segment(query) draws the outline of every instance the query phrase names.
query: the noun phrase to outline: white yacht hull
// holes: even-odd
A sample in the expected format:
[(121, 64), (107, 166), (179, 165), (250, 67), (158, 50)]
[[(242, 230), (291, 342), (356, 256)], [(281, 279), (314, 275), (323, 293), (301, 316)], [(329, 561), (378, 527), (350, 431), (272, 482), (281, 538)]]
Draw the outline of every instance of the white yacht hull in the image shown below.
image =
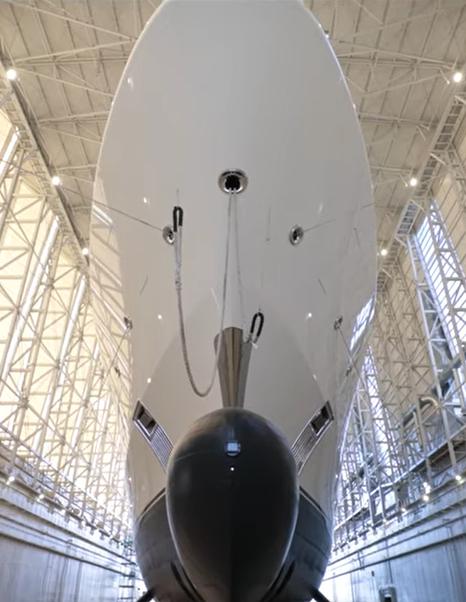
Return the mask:
[[(268, 420), (283, 436), (290, 447), (311, 418), (329, 401), (333, 419), (299, 473), (299, 485), (330, 526), (338, 459), (355, 373), (349, 369), (359, 358), (350, 344), (358, 313), (373, 293), (375, 278), (375, 228), (368, 166), (358, 120), (340, 68), (323, 30), (299, 0), (166, 0), (146, 27), (133, 52), (118, 89), (105, 134), (95, 185), (95, 202), (109, 217), (108, 227), (117, 244), (125, 313), (131, 324), (131, 394), (165, 432), (169, 446), (181, 442), (197, 420), (229, 404), (218, 377), (207, 396), (197, 396), (187, 376), (187, 362), (197, 387), (206, 389), (216, 365), (215, 339), (221, 332), (236, 333), (246, 341), (254, 315), (264, 315), (264, 326), (256, 345), (249, 345), (240, 406)], [(140, 519), (166, 489), (166, 468), (137, 428), (132, 428), (128, 465), (136, 519)], [(182, 249), (181, 272), (187, 357), (183, 358), (175, 278), (175, 246)], [(241, 193), (229, 195), (220, 189), (219, 176), (230, 170), (239, 170), (247, 176), (247, 186)], [(160, 230), (173, 224), (173, 207), (183, 208), (182, 243), (168, 245)], [(107, 251), (100, 224), (92, 241), (97, 287)], [(295, 245), (289, 241), (294, 226), (302, 228), (302, 239)], [(235, 379), (230, 365), (222, 377)], [(226, 345), (227, 334), (219, 342)]]

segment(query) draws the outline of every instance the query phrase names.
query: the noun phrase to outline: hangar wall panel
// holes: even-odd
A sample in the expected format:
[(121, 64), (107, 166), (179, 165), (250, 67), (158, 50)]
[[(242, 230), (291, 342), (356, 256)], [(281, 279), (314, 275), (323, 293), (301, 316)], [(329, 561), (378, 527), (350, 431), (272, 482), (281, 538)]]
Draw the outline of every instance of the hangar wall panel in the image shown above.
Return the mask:
[(1, 551), (0, 574), (0, 602), (129, 602), (137, 599), (136, 588), (136, 573), (134, 563), (128, 560), (128, 551), (121, 545), (111, 542), (96, 530), (82, 527), (77, 520), (52, 511), (45, 505), (41, 505), (27, 495), (5, 485), (0, 492), (0, 547)]
[(457, 491), (450, 490), (434, 503), (430, 509), (422, 509), (368, 535), (344, 553), (335, 556), (327, 572), (322, 591), (334, 602), (464, 602), (466, 598), (466, 574), (465, 570), (466, 546), (466, 518), (464, 511), (466, 492), (463, 488)]

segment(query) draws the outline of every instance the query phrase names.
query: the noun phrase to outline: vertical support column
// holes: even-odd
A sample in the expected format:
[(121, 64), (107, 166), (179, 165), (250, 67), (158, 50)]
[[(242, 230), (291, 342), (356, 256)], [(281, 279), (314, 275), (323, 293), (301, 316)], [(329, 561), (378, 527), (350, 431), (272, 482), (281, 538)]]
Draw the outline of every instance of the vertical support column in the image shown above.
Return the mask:
[[(426, 281), (424, 271), (419, 256), (415, 241), (411, 238), (408, 238), (408, 246), (411, 263), (425, 332), (427, 346), (431, 363), (434, 385), (443, 425), (450, 461), (453, 468), (456, 472), (457, 461), (454, 447), (452, 442), (450, 428), (446, 410), (442, 402), (443, 396), (439, 378), (439, 372), (443, 368), (438, 366), (439, 350), (448, 348), (448, 344), (443, 334), (443, 330), (436, 311), (432, 308), (431, 303), (432, 299), (428, 283)], [(428, 323), (427, 316), (429, 312), (432, 317), (431, 324)]]

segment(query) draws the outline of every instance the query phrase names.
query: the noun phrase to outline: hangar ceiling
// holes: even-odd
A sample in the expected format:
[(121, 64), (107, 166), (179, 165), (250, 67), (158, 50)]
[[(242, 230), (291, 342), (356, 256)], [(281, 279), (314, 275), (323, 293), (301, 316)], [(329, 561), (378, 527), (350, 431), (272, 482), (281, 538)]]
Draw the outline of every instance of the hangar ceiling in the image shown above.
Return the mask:
[[(389, 243), (400, 219), (400, 213), (414, 192), (409, 183), (412, 177), (420, 179), (444, 123), (448, 118), (453, 100), (464, 102), (464, 81), (455, 82), (452, 75), (466, 63), (466, 6), (464, 0), (306, 0), (306, 4), (322, 23), (346, 76), (363, 129), (373, 177), (380, 248)], [(156, 0), (4, 0), (0, 5), (0, 36), (2, 43), (2, 61), (5, 68), (13, 66), (19, 72), (15, 87), (33, 130), (46, 156), (51, 171), (61, 177), (61, 200), (81, 241), (87, 241), (93, 178), (102, 136), (114, 93), (128, 56), (140, 32), (160, 2)], [(459, 118), (454, 125), (455, 131), (461, 124)]]

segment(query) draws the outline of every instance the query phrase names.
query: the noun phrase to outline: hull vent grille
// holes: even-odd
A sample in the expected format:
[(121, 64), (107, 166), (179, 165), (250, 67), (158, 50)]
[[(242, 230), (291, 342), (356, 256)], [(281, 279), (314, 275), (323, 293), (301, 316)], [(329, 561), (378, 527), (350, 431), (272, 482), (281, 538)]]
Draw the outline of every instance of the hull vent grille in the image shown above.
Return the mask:
[(168, 436), (163, 428), (153, 417), (144, 405), (138, 400), (133, 417), (133, 421), (137, 429), (149, 445), (162, 467), (166, 470), (168, 462), (173, 446)]
[(291, 450), (296, 462), (299, 475), (311, 454), (330, 426), (334, 419), (334, 417), (330, 403), (328, 401), (319, 411), (315, 413), (305, 426), (295, 441)]

